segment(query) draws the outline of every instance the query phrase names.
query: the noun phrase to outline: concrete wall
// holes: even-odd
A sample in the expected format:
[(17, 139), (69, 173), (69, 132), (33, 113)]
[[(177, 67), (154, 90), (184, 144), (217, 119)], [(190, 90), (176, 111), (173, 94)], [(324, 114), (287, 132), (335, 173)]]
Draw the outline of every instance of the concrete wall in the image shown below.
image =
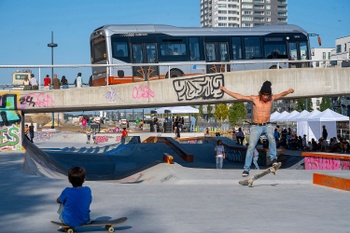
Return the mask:
[(82, 88), (74, 88), (62, 90), (36, 91), (2, 92), (2, 100), (6, 102), (6, 96), (15, 96), (17, 100), (16, 107), (26, 113), (35, 113), (39, 112), (97, 110), (151, 107), (172, 106), (203, 104), (213, 103), (232, 102), (234, 99), (222, 93), (218, 87), (224, 85), (230, 90), (246, 95), (253, 95), (257, 94), (263, 82), (267, 80), (271, 81), (273, 93), (278, 93), (293, 87), (296, 91), (287, 98), (297, 98), (346, 95), (350, 95), (350, 69), (342, 68), (323, 68), (315, 69), (307, 68), (305, 69), (287, 69), (273, 70), (243, 71), (203, 76), (197, 76), (162, 80), (110, 86)]

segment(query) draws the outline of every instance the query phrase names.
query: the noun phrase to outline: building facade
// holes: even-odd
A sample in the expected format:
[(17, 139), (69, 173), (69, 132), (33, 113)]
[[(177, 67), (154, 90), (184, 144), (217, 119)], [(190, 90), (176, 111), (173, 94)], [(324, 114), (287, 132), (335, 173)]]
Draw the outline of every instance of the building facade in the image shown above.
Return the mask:
[(335, 43), (335, 47), (331, 52), (331, 56), (332, 64), (333, 66), (350, 67), (350, 61), (349, 63), (350, 57), (350, 36), (344, 36), (346, 37), (338, 38), (336, 39)]
[(334, 49), (332, 48), (312, 48), (311, 51), (311, 55), (313, 62), (312, 61), (312, 66), (315, 68), (324, 68), (330, 66), (331, 54)]
[(252, 27), (264, 25), (279, 24), (286, 24), (288, 16), (287, 11), (287, 0), (201, 0), (200, 7), (201, 27)]

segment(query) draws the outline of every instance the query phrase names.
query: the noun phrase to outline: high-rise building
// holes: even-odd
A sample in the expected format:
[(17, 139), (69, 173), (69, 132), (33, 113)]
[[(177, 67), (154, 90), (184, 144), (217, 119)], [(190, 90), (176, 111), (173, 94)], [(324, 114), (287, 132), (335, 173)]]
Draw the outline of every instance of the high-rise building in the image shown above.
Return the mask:
[(201, 0), (200, 6), (201, 26), (204, 27), (250, 27), (274, 24), (287, 24), (287, 0)]

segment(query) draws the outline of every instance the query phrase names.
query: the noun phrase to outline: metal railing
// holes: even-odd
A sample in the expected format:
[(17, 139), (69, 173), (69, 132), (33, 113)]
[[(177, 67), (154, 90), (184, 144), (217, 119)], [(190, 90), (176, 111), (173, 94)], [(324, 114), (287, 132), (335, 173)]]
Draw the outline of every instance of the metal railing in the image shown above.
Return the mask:
[[(12, 71), (20, 69), (29, 69), (33, 70), (37, 69), (39, 86), (42, 87), (41, 81), (42, 77), (43, 70), (54, 68), (55, 69), (78, 69), (97, 68), (102, 67), (106, 68), (106, 74), (109, 74), (109, 67), (131, 67), (150, 66), (167, 67), (169, 77), (170, 79), (170, 72), (172, 68), (177, 68), (186, 66), (191, 67), (197, 66), (216, 65), (224, 65), (225, 69), (224, 73), (225, 72), (245, 71), (250, 70), (259, 70), (253, 68), (249, 69), (235, 70), (227, 70), (228, 65), (232, 67), (242, 65), (254, 65), (257, 67), (260, 65), (268, 64), (270, 66), (274, 66), (278, 69), (282, 68), (322, 68), (345, 67), (350, 67), (350, 63), (348, 59), (324, 60), (287, 60), (289, 59), (275, 61), (273, 60), (255, 60), (239, 60), (224, 62), (206, 62), (202, 61), (196, 62), (183, 62), (161, 63), (152, 63), (118, 64), (78, 64), (56, 65), (0, 65), (0, 77), (4, 80), (3, 74), (1, 74), (4, 69), (13, 69), (7, 74), (10, 75), (12, 81)], [(14, 85), (11, 83), (6, 84), (0, 84), (0, 89), (9, 89), (20, 85)], [(86, 76), (90, 77), (91, 73), (91, 70), (89, 71), (85, 71), (86, 73), (90, 73)], [(314, 67), (313, 63), (314, 64), (322, 64), (318, 67)], [(88, 83), (84, 81), (83, 85), (88, 85)], [(73, 85), (72, 81), (68, 85)]]

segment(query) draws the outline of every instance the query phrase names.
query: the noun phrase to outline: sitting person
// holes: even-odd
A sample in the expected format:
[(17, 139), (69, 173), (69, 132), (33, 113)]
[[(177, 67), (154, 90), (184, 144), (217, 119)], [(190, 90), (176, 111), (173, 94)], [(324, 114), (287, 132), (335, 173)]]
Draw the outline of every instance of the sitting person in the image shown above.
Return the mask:
[(60, 220), (65, 224), (71, 227), (76, 227), (90, 222), (90, 205), (92, 201), (92, 194), (91, 189), (87, 186), (82, 186), (85, 181), (86, 175), (85, 169), (81, 167), (74, 167), (69, 170), (68, 175), (68, 179), (73, 187), (68, 187), (63, 190), (61, 194), (57, 199), (57, 201), (60, 205), (58, 212), (60, 215)]

